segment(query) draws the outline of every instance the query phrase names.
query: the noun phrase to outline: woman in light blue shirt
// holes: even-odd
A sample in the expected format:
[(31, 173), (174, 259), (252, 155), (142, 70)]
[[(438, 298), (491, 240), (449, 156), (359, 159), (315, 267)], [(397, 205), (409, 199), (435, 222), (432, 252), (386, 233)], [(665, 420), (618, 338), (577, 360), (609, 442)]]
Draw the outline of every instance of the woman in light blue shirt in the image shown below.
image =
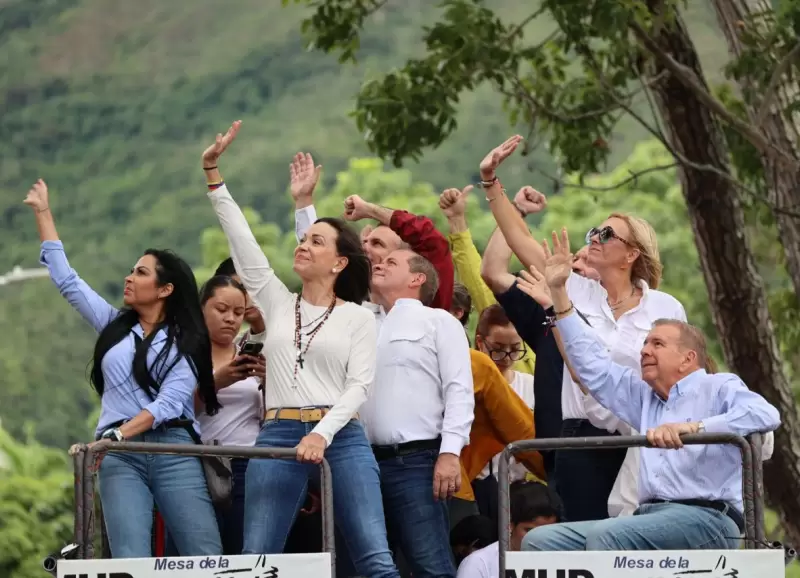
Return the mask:
[[(194, 392), (197, 387), (207, 413), (213, 415), (220, 408), (215, 392), (208, 334), (199, 303), (196, 281), (187, 263), (168, 251), (148, 249), (125, 279), (124, 308), (116, 309), (88, 286), (69, 265), (49, 208), (47, 185), (40, 179), (30, 190), (24, 202), (34, 209), (41, 242), (41, 260), (63, 297), (100, 333), (94, 349), (91, 383), (101, 397), (101, 412), (95, 439), (193, 444), (197, 433), (194, 429)], [(103, 459), (99, 472), (100, 495), (113, 558), (151, 557), (151, 535), (155, 502), (181, 555), (186, 556), (222, 554), (220, 538), (201, 463), (197, 457), (124, 453), (110, 453)]]

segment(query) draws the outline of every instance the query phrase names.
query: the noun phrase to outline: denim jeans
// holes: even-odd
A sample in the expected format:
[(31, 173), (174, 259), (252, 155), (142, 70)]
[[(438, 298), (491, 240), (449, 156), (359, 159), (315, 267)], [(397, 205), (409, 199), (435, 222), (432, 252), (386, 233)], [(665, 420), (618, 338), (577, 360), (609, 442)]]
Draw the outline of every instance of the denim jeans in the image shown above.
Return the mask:
[(393, 548), (400, 548), (415, 578), (456, 577), (456, 571), (449, 541), (450, 526), (447, 502), (433, 500), (433, 473), (439, 451), (425, 450), (404, 456), (387, 459), (378, 462), (389, 541)]
[(572, 522), (538, 527), (527, 533), (522, 542), (522, 551), (567, 551), (584, 550), (591, 551), (715, 549), (736, 549), (740, 542), (740, 532), (736, 524), (728, 515), (710, 508), (671, 503), (659, 503), (641, 505), (633, 515), (597, 521)]
[[(101, 462), (99, 473), (99, 488), (110, 547), (113, 558), (139, 558), (152, 556), (153, 505), (156, 504), (163, 517), (166, 528), (181, 556), (219, 555), (223, 552), (214, 511), (200, 461), (197, 457), (190, 456), (129, 453), (108, 453)], [(179, 428), (161, 428), (132, 437), (130, 441), (142, 442), (195, 444), (187, 432)]]
[(245, 481), (248, 459), (242, 458), (233, 458), (231, 462), (232, 474), (232, 488), (231, 503), (226, 507), (216, 507), (216, 514), (223, 547), (223, 555), (238, 555), (242, 553), (243, 542), (245, 500)]
[[(366, 578), (399, 577), (388, 547), (378, 469), (362, 425), (351, 419), (336, 435), (324, 454), (331, 468), (334, 496), (335, 522), (344, 539), (347, 552), (358, 574)], [(318, 466), (285, 459), (250, 459), (246, 476), (244, 554), (275, 554), (283, 552), (289, 532), (306, 498), (309, 477), (318, 473)], [(294, 447), (317, 424), (281, 419), (265, 421), (257, 439), (256, 447)]]
[[(551, 480), (551, 485), (561, 498), (564, 509), (563, 516), (566, 521), (573, 522), (595, 520), (602, 520), (608, 518), (608, 499), (626, 455), (627, 448), (615, 449), (560, 450), (555, 453), (555, 481)], [(614, 435), (605, 430), (595, 427), (588, 420), (568, 419), (563, 421), (561, 437), (571, 438), (607, 436)]]

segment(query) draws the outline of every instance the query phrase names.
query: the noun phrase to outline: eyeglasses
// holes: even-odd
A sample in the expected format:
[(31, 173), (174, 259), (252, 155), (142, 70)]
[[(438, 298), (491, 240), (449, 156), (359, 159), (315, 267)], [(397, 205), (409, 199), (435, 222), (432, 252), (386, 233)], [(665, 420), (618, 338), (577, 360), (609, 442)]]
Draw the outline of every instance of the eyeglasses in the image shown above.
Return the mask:
[(484, 339), (484, 343), (486, 347), (487, 353), (492, 360), (496, 362), (502, 361), (507, 357), (513, 361), (518, 361), (524, 357), (527, 351), (526, 347), (523, 345), (521, 349), (516, 349), (508, 350), (504, 349), (499, 346)]
[(606, 226), (602, 228), (593, 227), (586, 233), (585, 240), (586, 245), (590, 245), (592, 236), (598, 235), (599, 244), (606, 244), (612, 239), (616, 239), (620, 241), (624, 244), (630, 247), (634, 247), (634, 245), (625, 239), (617, 235), (611, 226)]

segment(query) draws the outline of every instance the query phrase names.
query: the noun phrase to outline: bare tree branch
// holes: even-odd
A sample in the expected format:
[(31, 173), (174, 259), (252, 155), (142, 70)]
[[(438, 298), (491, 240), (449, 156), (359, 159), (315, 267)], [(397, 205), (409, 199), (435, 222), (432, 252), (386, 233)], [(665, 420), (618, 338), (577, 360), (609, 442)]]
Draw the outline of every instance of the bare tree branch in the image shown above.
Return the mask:
[[(729, 172), (712, 165), (696, 163), (687, 158), (673, 147), (660, 128), (654, 127), (619, 96), (615, 87), (604, 74), (588, 46), (579, 44), (576, 48), (601, 83), (608, 91), (613, 100), (666, 148), (669, 153), (677, 160), (680, 165), (696, 170), (713, 173), (727, 181), (747, 195), (755, 199), (759, 199), (766, 203), (773, 212), (794, 217), (800, 217), (800, 211), (794, 211), (789, 208), (779, 207), (770, 199), (745, 185)], [(650, 82), (650, 86), (656, 83)], [(659, 115), (655, 115), (656, 120)]]
[(786, 56), (779, 62), (774, 70), (764, 94), (762, 102), (756, 115), (755, 124), (760, 127), (769, 113), (773, 102), (778, 92), (778, 85), (782, 80), (782, 78), (794, 61), (800, 57), (800, 42), (798, 42)]
[(700, 102), (720, 118), (729, 124), (738, 131), (762, 153), (775, 156), (786, 164), (793, 170), (800, 168), (800, 162), (787, 152), (779, 148), (769, 141), (760, 130), (729, 111), (718, 99), (711, 95), (704, 85), (691, 70), (676, 61), (651, 38), (645, 29), (634, 20), (629, 24), (634, 34), (640, 41), (685, 87), (693, 92)]
[[(546, 6), (542, 6), (536, 11), (525, 18), (516, 26), (509, 31), (508, 39), (513, 39), (517, 35), (522, 32), (523, 28), (528, 24), (539, 16), (547, 10)], [(551, 36), (558, 33), (556, 31), (549, 36)]]
[(612, 185), (606, 186), (594, 186), (581, 183), (573, 183), (567, 182), (554, 175), (551, 175), (542, 169), (536, 168), (534, 170), (554, 182), (558, 188), (569, 188), (582, 189), (591, 191), (604, 192), (615, 190), (632, 182), (636, 182), (639, 178), (647, 174), (671, 169), (680, 166), (678, 162), (668, 164), (655, 166), (639, 171), (629, 171), (630, 176)]

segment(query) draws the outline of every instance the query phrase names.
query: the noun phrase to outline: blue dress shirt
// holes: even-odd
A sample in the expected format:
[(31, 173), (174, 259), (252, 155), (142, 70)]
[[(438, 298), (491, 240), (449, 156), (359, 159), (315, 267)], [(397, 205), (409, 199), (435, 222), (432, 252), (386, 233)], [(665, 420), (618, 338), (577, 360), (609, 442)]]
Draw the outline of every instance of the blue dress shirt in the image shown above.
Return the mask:
[[(160, 389), (153, 401), (134, 380), (132, 373), (132, 365), (136, 347), (134, 334), (144, 339), (142, 326), (137, 324), (132, 328), (131, 333), (110, 349), (103, 358), (101, 365), (105, 383), (104, 392), (101, 398), (101, 412), (96, 432), (99, 436), (113, 423), (133, 418), (145, 409), (154, 416), (153, 430), (170, 420), (183, 416), (194, 421), (194, 393), (197, 383), (188, 359), (184, 357), (178, 361), (163, 380)], [(50, 276), (62, 295), (98, 333), (119, 314), (119, 310), (111, 305), (85, 283), (70, 266), (60, 241), (44, 241), (41, 246), (40, 262), (48, 268)], [(166, 343), (167, 333), (163, 327), (153, 338), (148, 353), (148, 367), (152, 367), (156, 358)], [(174, 343), (165, 366), (170, 366), (179, 352)]]
[[(661, 399), (633, 369), (612, 362), (607, 351), (592, 335), (591, 330), (574, 314), (557, 321), (567, 356), (580, 379), (598, 402), (637, 430), (642, 432), (663, 424), (702, 421), (708, 433), (730, 433), (743, 436), (756, 432), (770, 432), (780, 425), (779, 412), (761, 396), (749, 390), (738, 376), (727, 373), (709, 374), (701, 369), (689, 374), (672, 387), (666, 400)], [(669, 500), (696, 499), (725, 501), (743, 512), (741, 455), (738, 447), (727, 445), (688, 445), (677, 451), (657, 448), (643, 448), (641, 454), (639, 489), (640, 504), (655, 499)]]

